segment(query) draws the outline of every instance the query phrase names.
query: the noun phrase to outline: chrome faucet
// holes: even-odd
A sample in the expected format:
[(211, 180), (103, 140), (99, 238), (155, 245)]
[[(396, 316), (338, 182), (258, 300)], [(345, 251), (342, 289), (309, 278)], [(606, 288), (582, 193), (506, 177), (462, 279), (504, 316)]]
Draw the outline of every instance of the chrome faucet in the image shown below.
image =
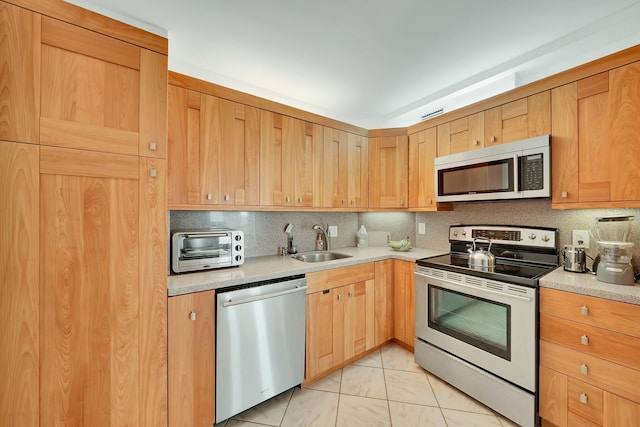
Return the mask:
[(330, 244), (330, 242), (328, 234), (328, 227), (329, 229), (328, 223), (326, 228), (323, 228), (321, 225), (317, 224), (312, 227), (313, 230), (317, 230), (321, 232), (323, 236), (325, 243), (326, 243), (325, 250), (329, 250), (331, 249)]
[(292, 224), (288, 223), (285, 227), (284, 231), (287, 235), (288, 246), (287, 247), (287, 252), (290, 254), (296, 254), (297, 252), (297, 248), (293, 244), (293, 234), (292, 232), (293, 228)]

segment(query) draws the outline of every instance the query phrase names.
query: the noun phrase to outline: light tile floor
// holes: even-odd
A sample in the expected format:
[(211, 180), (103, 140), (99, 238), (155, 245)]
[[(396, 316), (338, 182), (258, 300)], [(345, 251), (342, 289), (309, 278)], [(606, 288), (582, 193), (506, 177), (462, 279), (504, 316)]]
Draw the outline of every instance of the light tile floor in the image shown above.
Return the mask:
[(480, 427), (512, 427), (516, 425), (451, 386), (428, 373), (415, 363), (412, 353), (395, 344), (390, 344), (330, 376), (303, 389), (295, 387), (214, 427), (259, 427), (263, 426), (284, 427)]

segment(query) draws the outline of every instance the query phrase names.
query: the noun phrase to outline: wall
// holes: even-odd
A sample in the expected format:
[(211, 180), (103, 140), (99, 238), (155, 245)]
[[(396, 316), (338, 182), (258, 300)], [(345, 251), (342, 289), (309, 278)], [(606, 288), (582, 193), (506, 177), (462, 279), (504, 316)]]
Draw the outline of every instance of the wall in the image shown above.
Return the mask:
[[(560, 250), (566, 244), (572, 244), (572, 230), (589, 230), (593, 228), (596, 217), (618, 215), (629, 215), (640, 218), (640, 209), (591, 209), (569, 210), (551, 210), (551, 200), (540, 200), (535, 199), (513, 202), (488, 202), (458, 203), (454, 205), (454, 210), (450, 212), (428, 212), (416, 214), (416, 224), (424, 221), (426, 228), (426, 235), (417, 235), (416, 246), (447, 250), (449, 246), (447, 232), (449, 225), (458, 223), (469, 224), (475, 223), (482, 224), (526, 225), (559, 228)], [(640, 225), (635, 221), (632, 227), (631, 239), (636, 245), (634, 249), (634, 258), (640, 259)], [(597, 247), (591, 238), (590, 249), (587, 253), (594, 256), (597, 252)]]

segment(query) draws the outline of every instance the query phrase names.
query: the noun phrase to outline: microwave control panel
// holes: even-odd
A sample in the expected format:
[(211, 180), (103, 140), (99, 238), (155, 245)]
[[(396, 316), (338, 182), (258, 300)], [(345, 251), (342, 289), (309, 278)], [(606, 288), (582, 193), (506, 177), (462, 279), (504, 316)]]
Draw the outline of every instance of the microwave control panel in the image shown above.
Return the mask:
[(544, 161), (542, 152), (537, 154), (527, 155), (520, 158), (521, 178), (520, 189), (521, 191), (532, 190), (540, 190), (544, 188)]

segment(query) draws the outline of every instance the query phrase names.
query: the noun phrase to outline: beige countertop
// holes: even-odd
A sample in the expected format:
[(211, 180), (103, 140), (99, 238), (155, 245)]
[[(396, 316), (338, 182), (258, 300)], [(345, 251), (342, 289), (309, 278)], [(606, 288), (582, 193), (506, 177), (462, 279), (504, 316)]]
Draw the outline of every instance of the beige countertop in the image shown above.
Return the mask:
[(565, 271), (560, 267), (540, 279), (540, 286), (565, 291), (617, 301), (622, 302), (640, 305), (640, 284), (636, 284), (631, 286), (618, 285), (597, 281), (595, 274), (585, 273), (573, 273)]
[(289, 256), (268, 256), (247, 258), (244, 264), (238, 267), (233, 267), (194, 273), (186, 273), (168, 276), (168, 296), (173, 296), (190, 293), (221, 288), (235, 285), (306, 273), (388, 259), (398, 259), (413, 262), (417, 259), (439, 255), (449, 252), (447, 251), (418, 248), (413, 248), (407, 252), (396, 252), (385, 246), (362, 249), (352, 247), (331, 249), (336, 252), (353, 256), (350, 258), (345, 258), (326, 262), (310, 263), (303, 262), (293, 259)]

